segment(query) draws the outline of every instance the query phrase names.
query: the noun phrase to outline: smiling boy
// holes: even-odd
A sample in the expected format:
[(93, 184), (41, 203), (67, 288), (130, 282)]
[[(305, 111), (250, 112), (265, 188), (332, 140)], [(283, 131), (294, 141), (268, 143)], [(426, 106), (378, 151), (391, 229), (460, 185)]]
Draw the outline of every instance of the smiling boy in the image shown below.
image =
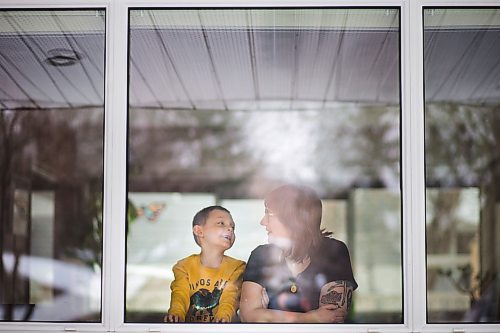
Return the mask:
[(230, 322), (235, 320), (238, 308), (243, 272), (245, 268), (245, 262), (224, 255), (225, 251), (233, 246), (235, 239), (234, 229), (235, 225), (229, 210), (221, 206), (209, 206), (199, 211), (193, 218), (193, 234), (195, 241), (201, 248), (200, 254), (193, 254), (179, 261), (173, 266), (174, 279), (170, 287), (172, 292), (170, 308), (164, 319), (165, 322)]

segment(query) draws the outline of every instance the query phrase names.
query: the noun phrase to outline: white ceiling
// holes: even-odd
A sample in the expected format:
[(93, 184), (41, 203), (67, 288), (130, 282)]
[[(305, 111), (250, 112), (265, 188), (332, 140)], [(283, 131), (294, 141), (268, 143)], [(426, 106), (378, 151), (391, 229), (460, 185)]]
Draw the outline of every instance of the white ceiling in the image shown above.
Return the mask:
[[(396, 12), (380, 10), (370, 17), (366, 12), (336, 12), (322, 17), (318, 11), (311, 11), (309, 16), (276, 14), (274, 10), (247, 12), (247, 25), (226, 27), (234, 12), (213, 11), (208, 13), (190, 10), (182, 22), (180, 13), (155, 12), (151, 14), (139, 11), (131, 13), (130, 54), (130, 103), (132, 107), (170, 109), (221, 109), (236, 110), (270, 108), (305, 109), (323, 108), (336, 103), (391, 104), (399, 104), (399, 18)], [(0, 95), (0, 109), (90, 107), (104, 105), (104, 17), (101, 12), (91, 11), (79, 16), (72, 11), (28, 15), (24, 12), (2, 11), (0, 15)], [(431, 101), (455, 101), (484, 104), (498, 103), (500, 96), (500, 31), (493, 25), (486, 29), (484, 24), (495, 23), (498, 16), (496, 12), (480, 25), (475, 20), (466, 28), (440, 29), (433, 12), (425, 36), (426, 98)], [(72, 66), (55, 67), (45, 62), (53, 50), (62, 48), (77, 51), (83, 58)], [(168, 20), (168, 16), (176, 18), (185, 25)], [(335, 22), (351, 22), (343, 27)], [(451, 15), (441, 13), (441, 20)]]

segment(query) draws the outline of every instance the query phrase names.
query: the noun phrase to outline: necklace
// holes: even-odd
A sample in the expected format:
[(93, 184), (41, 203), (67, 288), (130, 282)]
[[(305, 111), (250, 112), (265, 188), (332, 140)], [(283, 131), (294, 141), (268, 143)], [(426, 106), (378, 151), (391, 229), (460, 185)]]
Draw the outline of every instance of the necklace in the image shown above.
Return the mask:
[(301, 262), (296, 262), (291, 260), (285, 257), (285, 261), (293, 277), (297, 276), (305, 270), (309, 265), (311, 261), (310, 262), (310, 257), (307, 257), (306, 259)]
[(295, 278), (307, 268), (311, 262), (310, 257), (307, 257), (307, 258), (300, 262), (296, 262), (291, 260), (285, 257), (285, 261), (288, 267), (288, 268), (292, 274), (292, 276), (290, 279), (291, 283), (290, 290), (291, 293), (296, 293), (298, 290), (298, 286), (297, 286)]

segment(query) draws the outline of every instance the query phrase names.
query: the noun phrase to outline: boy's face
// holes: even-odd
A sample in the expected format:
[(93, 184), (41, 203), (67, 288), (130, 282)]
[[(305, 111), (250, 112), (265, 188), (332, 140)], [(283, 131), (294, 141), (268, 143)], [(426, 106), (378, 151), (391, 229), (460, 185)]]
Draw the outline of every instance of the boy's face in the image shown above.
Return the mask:
[(221, 210), (214, 210), (210, 212), (204, 225), (199, 225), (195, 226), (193, 231), (198, 237), (202, 246), (212, 246), (221, 248), (225, 250), (230, 249), (235, 240), (234, 229), (235, 225), (230, 214)]

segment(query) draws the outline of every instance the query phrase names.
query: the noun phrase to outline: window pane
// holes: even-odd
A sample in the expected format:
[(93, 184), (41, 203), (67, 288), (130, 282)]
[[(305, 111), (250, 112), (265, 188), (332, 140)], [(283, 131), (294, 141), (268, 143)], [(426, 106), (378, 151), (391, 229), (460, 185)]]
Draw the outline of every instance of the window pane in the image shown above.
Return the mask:
[(500, 141), (500, 119), (498, 111), (500, 98), (499, 82), (500, 72), (498, 57), (500, 50), (500, 11), (494, 8), (480, 8), (456, 9), (430, 8), (424, 10), (425, 124), (427, 267), (427, 320), (432, 323), (461, 322), (500, 322), (498, 264), (500, 257), (500, 236), (498, 227), (500, 170), (498, 166)]
[(105, 18), (104, 10), (0, 10), (0, 146), (0, 321), (70, 321), (97, 322), (101, 320), (101, 285), (103, 150)]
[(209, 205), (219, 204), (229, 209), (236, 224), (236, 242), (225, 254), (247, 262), (252, 249), (269, 241), (265, 229), (259, 223), (264, 215), (264, 196), (280, 185), (287, 183), (307, 186), (315, 190), (323, 202), (322, 226), (333, 233), (333, 237), (347, 243), (355, 278), (359, 284), (347, 322), (402, 323), (400, 151), (399, 9), (325, 9), (195, 9), (179, 10), (141, 9), (130, 11), (128, 198), (126, 322), (161, 322), (170, 305), (170, 285), (174, 277), (172, 270), (177, 261), (201, 250), (193, 239), (192, 220), (196, 212)]

